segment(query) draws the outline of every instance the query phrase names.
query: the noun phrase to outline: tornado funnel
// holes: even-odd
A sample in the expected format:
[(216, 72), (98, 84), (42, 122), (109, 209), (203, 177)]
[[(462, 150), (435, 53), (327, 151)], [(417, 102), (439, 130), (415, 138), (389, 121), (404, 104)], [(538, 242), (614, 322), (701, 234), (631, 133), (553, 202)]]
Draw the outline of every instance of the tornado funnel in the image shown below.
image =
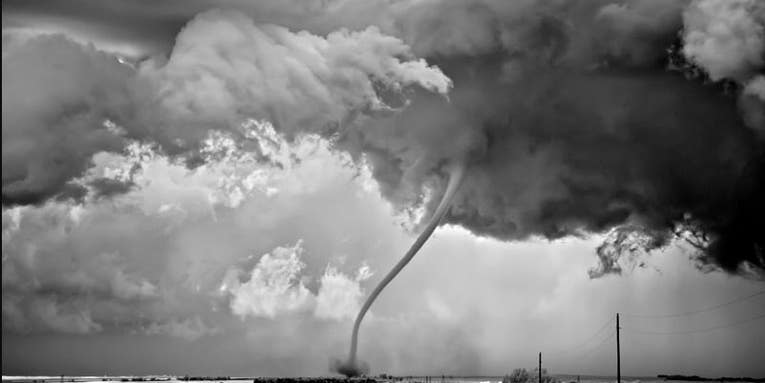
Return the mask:
[(358, 335), (361, 323), (368, 310), (382, 291), (412, 259), (431, 235), (449, 208), (451, 201), (463, 178), (465, 171), (465, 163), (459, 163), (451, 167), (449, 181), (445, 192), (437, 208), (422, 232), (405, 254), (380, 282), (375, 288), (364, 303), (357, 316), (353, 328), (349, 356), (346, 362), (336, 361), (333, 365), (333, 370), (348, 377), (361, 375), (367, 373), (370, 367), (365, 363), (357, 361), (357, 353)]

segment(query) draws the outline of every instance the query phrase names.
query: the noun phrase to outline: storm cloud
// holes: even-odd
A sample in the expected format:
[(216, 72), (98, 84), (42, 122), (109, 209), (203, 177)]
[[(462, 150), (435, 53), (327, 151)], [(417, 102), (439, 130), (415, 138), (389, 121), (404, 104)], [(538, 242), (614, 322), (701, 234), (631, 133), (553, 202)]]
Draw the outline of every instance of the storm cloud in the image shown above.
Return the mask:
[(11, 80), (3, 84), (3, 164), (3, 204), (8, 205), (40, 203), (63, 192), (65, 186), (84, 174), (94, 154), (101, 152), (120, 152), (127, 143), (126, 139), (158, 143), (166, 154), (193, 156), (212, 130), (224, 131), (240, 138), (248, 138), (241, 125), (251, 118), (267, 119), (292, 140), (299, 134), (322, 133), (330, 136), (343, 121), (355, 115), (386, 110), (388, 106), (378, 97), (375, 87), (383, 87), (395, 92), (408, 85), (417, 84), (427, 89), (443, 93), (451, 86), (450, 81), (436, 68), (429, 67), (424, 61), (412, 59), (408, 47), (398, 39), (383, 35), (374, 26), (359, 32), (339, 31), (324, 38), (306, 33), (294, 33), (282, 27), (272, 25), (258, 26), (240, 12), (215, 10), (198, 15), (179, 34), (173, 51), (164, 63), (151, 60), (142, 63), (134, 70), (119, 59), (61, 36), (33, 38), (4, 52), (3, 76)]
[[(3, 2), (2, 88), (3, 330), (15, 333), (109, 334), (127, 329), (140, 334), (163, 334), (191, 341), (223, 333), (225, 328), (283, 318), (308, 334), (319, 328), (347, 334), (335, 324), (352, 318), (371, 281), (387, 266), (381, 253), (401, 249), (382, 246), (376, 232), (392, 232), (381, 220), (342, 216), (337, 211), (365, 212), (377, 192), (391, 208), (374, 214), (405, 216), (407, 228), (416, 229), (433, 213), (448, 181), (447, 163), (466, 158), (466, 176), (444, 221), (480, 237), (508, 242), (603, 238), (591, 277), (623, 272), (628, 261), (680, 242), (699, 268), (761, 279), (765, 265), (765, 227), (758, 222), (765, 213), (765, 7), (758, 0), (520, 1), (359, 1), (163, 2), (148, 10), (125, 0), (66, 2)], [(454, 320), (446, 332), (466, 355), (449, 354), (475, 372), (479, 364), (458, 328), (471, 320)], [(434, 298), (428, 309), (446, 319), (456, 316)], [(354, 173), (368, 190), (345, 188)], [(332, 343), (332, 350), (344, 349), (345, 340)], [(275, 358), (297, 348), (288, 344)]]

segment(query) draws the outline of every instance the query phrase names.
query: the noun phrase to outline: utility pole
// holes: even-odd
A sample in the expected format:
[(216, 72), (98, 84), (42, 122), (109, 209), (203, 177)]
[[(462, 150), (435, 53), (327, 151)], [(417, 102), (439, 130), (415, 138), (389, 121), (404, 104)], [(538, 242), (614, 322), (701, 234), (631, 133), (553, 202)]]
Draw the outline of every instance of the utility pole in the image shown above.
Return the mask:
[(539, 383), (542, 383), (542, 354), (543, 353), (539, 352), (539, 364), (538, 369)]
[(617, 313), (616, 316), (616, 330), (617, 362), (617, 383), (621, 383), (620, 362), (620, 336), (619, 332), (620, 328), (619, 321), (619, 313)]

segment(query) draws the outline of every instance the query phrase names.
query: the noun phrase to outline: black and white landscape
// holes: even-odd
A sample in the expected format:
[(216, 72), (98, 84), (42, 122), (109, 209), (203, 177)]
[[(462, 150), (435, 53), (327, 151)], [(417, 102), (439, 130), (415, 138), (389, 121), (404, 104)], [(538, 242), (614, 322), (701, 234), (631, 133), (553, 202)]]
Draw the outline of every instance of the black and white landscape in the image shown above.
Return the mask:
[(457, 383), (604, 382), (765, 378), (765, 0), (3, 0), (2, 5), (2, 372), (4, 381), (43, 382), (223, 381), (234, 379), (268, 383), (323, 381)]

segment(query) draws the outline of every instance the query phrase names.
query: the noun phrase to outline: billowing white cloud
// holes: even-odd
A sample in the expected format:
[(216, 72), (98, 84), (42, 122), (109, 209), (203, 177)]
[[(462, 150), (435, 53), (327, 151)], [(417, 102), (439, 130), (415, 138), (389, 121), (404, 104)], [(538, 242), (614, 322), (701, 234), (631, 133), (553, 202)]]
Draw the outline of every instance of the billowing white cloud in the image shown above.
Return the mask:
[(362, 266), (355, 277), (350, 277), (331, 266), (327, 266), (324, 273), (319, 280), (318, 292), (312, 293), (305, 285), (306, 277), (303, 273), (306, 264), (301, 260), (304, 251), (302, 241), (298, 241), (295, 245), (288, 247), (277, 247), (272, 252), (262, 255), (251, 271), (242, 276), (242, 270), (235, 268), (227, 270), (220, 287), (220, 292), (230, 296), (230, 308), (233, 313), (243, 319), (250, 317), (274, 318), (281, 315), (311, 312), (316, 318), (338, 320), (355, 318), (364, 295), (360, 283), (372, 276), (368, 266)]
[(757, 71), (765, 64), (765, 3), (758, 0), (694, 0), (686, 9), (683, 14), (684, 30), (683, 34), (684, 40), (683, 53), (693, 62), (704, 68), (713, 80), (725, 78), (744, 80)]
[(244, 281), (240, 284), (234, 270), (227, 273), (221, 289), (230, 293), (232, 297), (230, 305), (233, 313), (243, 318), (248, 316), (273, 318), (282, 313), (305, 310), (313, 304), (312, 296), (300, 278), (300, 274), (306, 265), (300, 260), (300, 255), (303, 251), (302, 245), (299, 241), (293, 247), (278, 247), (271, 252), (263, 255)]
[(335, 267), (327, 267), (324, 274), (321, 278), (320, 285), (316, 298), (316, 303), (314, 314), (317, 318), (338, 320), (345, 319), (354, 319), (360, 308), (361, 303), (365, 296), (365, 291), (361, 288), (360, 283), (372, 276), (371, 272), (367, 266), (362, 266), (358, 271), (356, 277), (352, 278), (340, 272)]
[[(356, 32), (341, 29), (323, 37), (304, 32), (294, 32), (277, 25), (257, 25), (246, 15), (233, 11), (212, 10), (199, 15), (189, 22), (177, 37), (172, 53), (165, 64), (146, 63), (140, 68), (141, 84), (148, 89), (139, 90), (149, 115), (148, 123), (162, 139), (181, 140), (180, 145), (193, 145), (212, 127), (235, 130), (239, 119), (250, 117), (269, 120), (283, 134), (289, 137), (311, 132), (323, 133), (335, 131), (352, 113), (389, 108), (378, 94), (377, 85), (399, 92), (402, 87), (417, 84), (434, 92), (447, 93), (452, 83), (441, 71), (422, 60), (413, 60), (408, 47), (401, 40), (382, 34), (375, 26)], [(151, 111), (155, 102), (160, 109)]]
[[(79, 181), (87, 185), (90, 179), (131, 179), (134, 189), (108, 199), (87, 199), (82, 204), (65, 201), (3, 209), (3, 307), (4, 329), (13, 332), (61, 332), (65, 328), (42, 316), (80, 318), (80, 331), (123, 331), (172, 333), (174, 328), (197, 328), (195, 316), (204, 324), (218, 329), (249, 325), (247, 321), (232, 324), (231, 294), (220, 294), (219, 287), (233, 265), (239, 265), (240, 296), (236, 308), (250, 319), (283, 314), (313, 317), (317, 301), (343, 305), (327, 315), (347, 317), (356, 303), (349, 300), (326, 300), (342, 294), (335, 289), (352, 285), (332, 283), (345, 280), (360, 283), (369, 277), (369, 269), (360, 266), (369, 251), (383, 251), (372, 233), (393, 233), (398, 229), (390, 217), (390, 207), (381, 200), (368, 172), (349, 166), (349, 159), (332, 151), (327, 142), (307, 137), (289, 146), (266, 124), (251, 122), (251, 126), (263, 140), (256, 142), (277, 161), (268, 164), (234, 148), (231, 138), (217, 133), (204, 142), (202, 153), (206, 162), (193, 170), (157, 152), (154, 146), (134, 143), (122, 154), (101, 153), (94, 158), (94, 165)], [(294, 243), (304, 237), (292, 256), (275, 247)], [(271, 253), (259, 267), (249, 255)], [(307, 254), (298, 255), (304, 243), (312, 246)], [(358, 269), (356, 276), (346, 276), (345, 271)], [(363, 208), (375, 214), (355, 214)], [(282, 303), (268, 304), (267, 298), (277, 299)], [(323, 289), (321, 280), (326, 273), (327, 285)], [(279, 295), (277, 286), (286, 289), (285, 295)], [(364, 294), (356, 284), (354, 295)], [(333, 264), (333, 273), (327, 274), (328, 264)], [(244, 308), (255, 303), (256, 310)], [(231, 240), (221, 242), (221, 235)], [(49, 309), (40, 311), (35, 305)]]

